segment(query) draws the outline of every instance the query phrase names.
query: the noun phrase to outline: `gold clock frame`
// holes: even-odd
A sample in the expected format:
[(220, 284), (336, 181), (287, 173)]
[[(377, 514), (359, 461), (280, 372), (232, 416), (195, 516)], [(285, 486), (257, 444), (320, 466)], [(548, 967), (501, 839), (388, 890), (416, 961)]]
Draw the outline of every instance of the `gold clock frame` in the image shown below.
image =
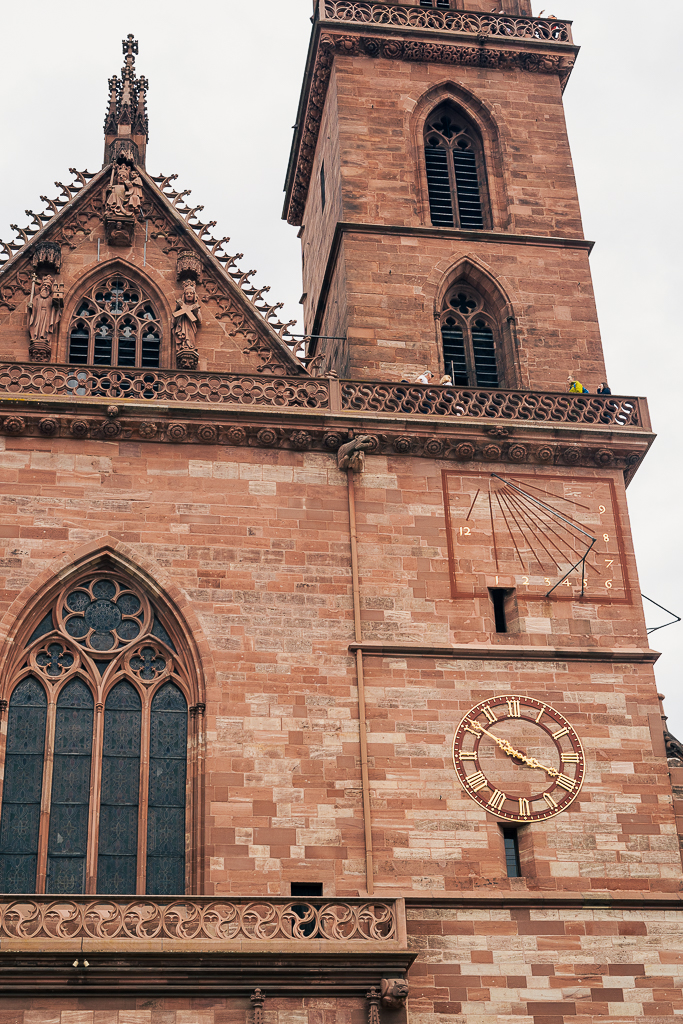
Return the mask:
[[(586, 764), (584, 749), (576, 731), (564, 715), (545, 702), (519, 694), (496, 695), (480, 702), (464, 715), (454, 733), (452, 751), (454, 769), (463, 789), (472, 800), (485, 810), (504, 820), (525, 824), (549, 819), (567, 810), (579, 795), (585, 780)], [(479, 762), (479, 745), (486, 734), (513, 760), (520, 764), (545, 771), (551, 780), (550, 785), (539, 794), (529, 798), (512, 797), (495, 787), (486, 777)], [(535, 724), (552, 739), (560, 757), (561, 770), (546, 766), (515, 748), (510, 741), (496, 735), (490, 728), (497, 722), (522, 719)], [(533, 805), (542, 800), (546, 807), (533, 811)], [(523, 714), (524, 709), (536, 712), (533, 716)], [(487, 801), (481, 793), (492, 790)], [(516, 803), (519, 808), (514, 812), (508, 805)], [(549, 722), (558, 727), (552, 733)], [(473, 771), (467, 775), (466, 763)], [(504, 712), (500, 715), (496, 714), (496, 710)]]

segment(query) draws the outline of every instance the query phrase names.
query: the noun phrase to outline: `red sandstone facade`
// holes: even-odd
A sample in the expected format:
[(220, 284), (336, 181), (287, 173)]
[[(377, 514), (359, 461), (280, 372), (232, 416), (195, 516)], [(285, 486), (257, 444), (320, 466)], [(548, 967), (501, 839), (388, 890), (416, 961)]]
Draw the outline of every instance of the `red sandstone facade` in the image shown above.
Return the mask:
[[(47, 697), (33, 854), (6, 815), (0, 850), (5, 880), (33, 870), (28, 893), (6, 883), (0, 906), (0, 1013), (7, 1024), (230, 1024), (234, 1021), (466, 1021), (672, 1018), (681, 1011), (681, 751), (663, 729), (629, 526), (625, 488), (653, 440), (644, 399), (595, 394), (605, 371), (560, 95), (576, 54), (567, 22), (532, 18), (526, 0), (449, 6), (323, 1), (316, 14), (288, 182), (286, 215), (302, 229), (307, 340), (303, 349), (171, 181), (145, 171), (145, 84), (134, 72), (135, 43), (128, 37), (122, 80), (112, 80), (103, 171), (78, 175), (39, 224), (8, 245), (0, 276), (1, 586), (3, 807), (31, 808), (30, 786), (12, 797), (20, 687), (30, 677)], [(431, 113), (445, 103), (461, 114), (481, 142), (486, 225), (479, 229), (434, 225), (423, 145)], [(457, 287), (478, 296), (495, 340), (499, 387), (405, 385), (403, 375), (444, 368), (444, 305)], [(67, 682), (81, 681), (87, 728), (89, 782), (60, 799), (60, 754), (78, 739), (59, 729)], [(155, 699), (171, 687), (182, 705), (183, 767), (174, 802), (153, 788), (173, 754), (169, 730), (160, 753)], [(111, 782), (109, 730), (139, 706), (139, 769), (127, 800)], [(83, 845), (64, 868), (55, 823), (59, 803), (86, 808)], [(107, 807), (132, 807), (132, 886), (123, 883), (125, 837), (112, 841)], [(489, 786), (459, 781), (453, 756), (467, 778), (478, 741)], [(590, 386), (590, 397), (565, 394), (570, 372)], [(133, 700), (116, 715), (110, 702), (118, 683)], [(164, 847), (151, 825), (161, 806), (168, 826)], [(469, 713), (469, 739), (453, 746), (456, 727)], [(518, 872), (506, 861), (506, 840), (517, 845)], [(44, 705), (29, 706), (29, 737)]]

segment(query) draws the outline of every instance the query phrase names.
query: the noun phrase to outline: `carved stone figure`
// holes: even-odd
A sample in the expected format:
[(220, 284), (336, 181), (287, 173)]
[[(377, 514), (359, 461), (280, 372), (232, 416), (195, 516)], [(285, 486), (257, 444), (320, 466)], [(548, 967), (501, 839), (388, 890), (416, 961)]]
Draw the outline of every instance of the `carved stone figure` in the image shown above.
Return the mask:
[(185, 369), (196, 369), (198, 362), (198, 353), (195, 342), (197, 332), (202, 323), (201, 306), (193, 282), (188, 280), (184, 285), (182, 296), (176, 301), (176, 309), (173, 315), (173, 330), (176, 340), (176, 360), (178, 368)]
[(123, 216), (130, 215), (131, 211), (128, 207), (128, 194), (130, 187), (130, 180), (131, 174), (129, 165), (125, 162), (114, 165), (111, 173), (110, 182), (106, 189), (105, 209), (107, 214), (115, 216)]
[(49, 274), (37, 282), (32, 297), (29, 322), (30, 348), (30, 357), (32, 361), (41, 362), (49, 361), (51, 353), (51, 344), (54, 333), (61, 316), (63, 287), (54, 283), (54, 278)]
[(409, 992), (409, 984), (407, 980), (403, 979), (387, 979), (383, 978), (381, 981), (381, 1001), (383, 1006), (390, 1009), (399, 1009), (404, 1006)]
[(338, 460), (338, 468), (341, 470), (350, 470), (356, 473), (362, 472), (364, 467), (365, 457), (365, 452), (373, 447), (374, 442), (373, 438), (367, 435), (362, 435), (339, 447), (337, 452)]

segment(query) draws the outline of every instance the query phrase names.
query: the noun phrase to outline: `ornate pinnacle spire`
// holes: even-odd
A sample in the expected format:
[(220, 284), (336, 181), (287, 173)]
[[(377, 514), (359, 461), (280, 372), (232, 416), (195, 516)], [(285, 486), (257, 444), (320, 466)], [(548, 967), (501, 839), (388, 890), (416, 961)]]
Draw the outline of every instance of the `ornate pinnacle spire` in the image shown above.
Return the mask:
[(136, 78), (135, 58), (138, 53), (138, 42), (131, 33), (122, 42), (124, 65), (121, 71), (121, 77), (113, 76), (109, 81), (109, 104), (104, 126), (105, 134), (105, 165), (117, 159), (126, 159), (144, 167), (146, 147), (148, 139), (148, 122), (146, 108), (146, 95), (149, 88), (147, 78)]

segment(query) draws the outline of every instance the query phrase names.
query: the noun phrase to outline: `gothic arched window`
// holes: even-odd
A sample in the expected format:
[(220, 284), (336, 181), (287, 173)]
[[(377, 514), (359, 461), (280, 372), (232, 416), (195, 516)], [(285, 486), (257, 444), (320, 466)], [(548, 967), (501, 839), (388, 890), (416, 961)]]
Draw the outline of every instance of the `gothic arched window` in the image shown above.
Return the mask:
[(69, 362), (75, 364), (129, 367), (160, 367), (161, 330), (159, 316), (152, 302), (139, 287), (119, 275), (113, 275), (94, 285), (75, 307), (69, 330)]
[(489, 226), (490, 221), (486, 197), (486, 180), (482, 146), (477, 132), (453, 106), (447, 103), (438, 107), (427, 120), (425, 127), (425, 158), (432, 225), (478, 230)]
[(494, 388), (499, 386), (500, 380), (497, 352), (499, 342), (496, 322), (486, 310), (480, 295), (469, 286), (458, 283), (448, 292), (441, 316), (441, 329), (445, 372), (451, 375), (454, 385)]
[(91, 572), (61, 589), (43, 613), (12, 668), (0, 818), (0, 891), (7, 893), (74, 893), (183, 895), (185, 888), (189, 678), (181, 656), (160, 613), (143, 590), (118, 571)]

